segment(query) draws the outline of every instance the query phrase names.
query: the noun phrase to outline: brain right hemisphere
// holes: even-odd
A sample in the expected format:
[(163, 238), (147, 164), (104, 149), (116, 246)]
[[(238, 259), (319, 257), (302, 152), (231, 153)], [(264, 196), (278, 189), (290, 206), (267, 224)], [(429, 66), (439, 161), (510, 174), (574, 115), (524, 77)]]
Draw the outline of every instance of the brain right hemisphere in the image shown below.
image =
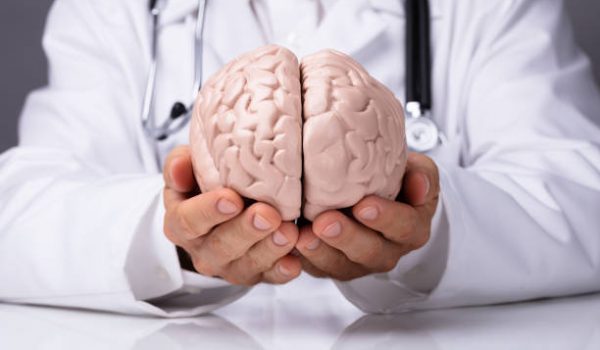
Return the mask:
[(304, 58), (301, 67), (304, 102), (303, 107), (304, 192), (305, 198), (304, 216), (310, 219), (326, 209), (350, 207), (366, 195), (375, 194), (387, 198), (395, 198), (399, 191), (406, 160), (406, 148), (402, 107), (391, 91), (373, 78), (357, 63), (349, 57), (329, 49)]
[(190, 141), (195, 174), (202, 192), (221, 187), (229, 187), (246, 197), (271, 204), (279, 210), (284, 220), (293, 220), (303, 214), (309, 221), (325, 210), (352, 206), (366, 195), (373, 194), (392, 199), (399, 193), (407, 155), (402, 107), (389, 90), (373, 78), (357, 63), (348, 56), (331, 50), (326, 50), (304, 58), (300, 66), (291, 51), (278, 46), (267, 46), (243, 55), (224, 67), (206, 82), (200, 93), (195, 107), (190, 133)]

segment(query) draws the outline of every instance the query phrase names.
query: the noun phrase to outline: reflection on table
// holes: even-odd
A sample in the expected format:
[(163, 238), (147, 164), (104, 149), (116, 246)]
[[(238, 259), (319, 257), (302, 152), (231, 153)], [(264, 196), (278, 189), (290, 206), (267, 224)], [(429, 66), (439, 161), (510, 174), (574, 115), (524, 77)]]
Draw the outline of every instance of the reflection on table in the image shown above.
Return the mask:
[(347, 327), (336, 343), (333, 349), (387, 349), (396, 348), (400, 345), (408, 349), (561, 349), (600, 349), (600, 295), (589, 295), (580, 297), (484, 307), (441, 310), (390, 316), (380, 315), (366, 315)]
[(73, 348), (94, 349), (239, 349), (278, 349), (285, 345), (287, 349), (374, 349), (402, 348), (413, 349), (532, 349), (600, 349), (600, 294), (580, 297), (496, 306), (429, 311), (397, 315), (365, 315), (345, 307), (335, 312), (336, 300), (299, 300), (283, 305), (266, 298), (252, 297), (224, 309), (216, 314), (190, 319), (163, 319), (136, 317), (72, 310), (10, 305), (0, 305), (0, 349), (69, 349)]

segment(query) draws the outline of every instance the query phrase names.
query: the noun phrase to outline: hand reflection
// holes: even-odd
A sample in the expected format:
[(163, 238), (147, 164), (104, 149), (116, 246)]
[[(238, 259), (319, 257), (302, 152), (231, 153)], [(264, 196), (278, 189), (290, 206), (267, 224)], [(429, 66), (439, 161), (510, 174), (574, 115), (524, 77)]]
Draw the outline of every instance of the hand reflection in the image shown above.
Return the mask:
[(545, 349), (600, 349), (600, 295), (591, 295), (582, 297), (485, 307), (430, 311), (395, 315), (365, 315), (348, 327), (338, 339), (332, 349), (355, 349), (392, 348), (425, 349), (522, 349), (536, 348)]
[(153, 333), (138, 340), (132, 348), (137, 350), (158, 349), (263, 349), (251, 336), (231, 323), (220, 317), (215, 315), (211, 315), (200, 318), (186, 320), (182, 322), (173, 321), (169, 322), (160, 329)]
[(105, 349), (218, 349), (262, 349), (255, 339), (228, 321), (216, 315), (207, 315), (202, 317), (183, 319), (165, 319), (127, 316), (93, 312), (0, 304), (0, 349), (86, 349), (92, 348)]

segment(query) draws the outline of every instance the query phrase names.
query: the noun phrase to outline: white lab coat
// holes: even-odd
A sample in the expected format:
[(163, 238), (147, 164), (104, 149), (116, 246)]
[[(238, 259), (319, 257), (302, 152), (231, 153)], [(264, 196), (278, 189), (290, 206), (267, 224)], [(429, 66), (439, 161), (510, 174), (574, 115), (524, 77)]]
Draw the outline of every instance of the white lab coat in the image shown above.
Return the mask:
[[(600, 112), (600, 99), (586, 58), (574, 45), (561, 0), (468, 0), (454, 1), (432, 0), (434, 117), (449, 141), (432, 154), (441, 171), (441, 197), (428, 246), (403, 258), (394, 271), (336, 285), (346, 298), (364, 310), (384, 312), (502, 302), (573, 294), (600, 290), (600, 131), (591, 118)], [(208, 312), (239, 297), (248, 290), (198, 275), (181, 273), (174, 247), (162, 235), (162, 181), (151, 144), (145, 138), (140, 123), (141, 102), (150, 60), (149, 19), (145, 0), (58, 0), (51, 10), (43, 43), (49, 58), (49, 86), (30, 95), (22, 115), (19, 146), (0, 156), (0, 301), (85, 308), (136, 314), (145, 313), (162, 316), (183, 316)], [(404, 13), (400, 1), (376, 0), (346, 0), (333, 3), (318, 29), (308, 30), (286, 43), (300, 56), (328, 46), (351, 54), (404, 100)], [(157, 97), (157, 118), (164, 118), (174, 100), (189, 101), (192, 87), (194, 0), (171, 0), (163, 15)], [(265, 37), (247, 0), (209, 1), (205, 33), (204, 64), (205, 78), (235, 56), (265, 43)], [(337, 293), (331, 282), (305, 277), (284, 287), (258, 286), (255, 290), (309, 293), (320, 288)], [(162, 159), (174, 144), (186, 143), (186, 130), (158, 147)]]

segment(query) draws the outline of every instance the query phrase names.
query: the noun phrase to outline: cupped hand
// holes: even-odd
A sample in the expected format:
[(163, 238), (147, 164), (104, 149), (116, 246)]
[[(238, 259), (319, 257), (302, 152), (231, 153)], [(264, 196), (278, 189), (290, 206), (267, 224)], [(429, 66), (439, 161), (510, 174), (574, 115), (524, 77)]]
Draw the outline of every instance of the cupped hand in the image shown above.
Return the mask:
[(374, 196), (365, 197), (352, 208), (352, 218), (336, 210), (324, 212), (315, 219), (312, 224), (302, 227), (296, 247), (300, 253), (303, 269), (314, 276), (331, 278), (346, 281), (374, 273), (388, 272), (396, 266), (401, 257), (425, 245), (429, 239), (432, 219), (436, 209), (439, 195), (439, 176), (437, 167), (431, 158), (417, 153), (410, 153), (403, 182), (401, 194), (398, 201), (393, 201)]
[(197, 272), (206, 276), (220, 277), (233, 284), (250, 286), (262, 282), (278, 284), (285, 283), (297, 277), (301, 271), (301, 265), (298, 257), (289, 255), (296, 243), (299, 235), (298, 229), (293, 223), (283, 222), (277, 210), (264, 203), (255, 203), (245, 209), (243, 199), (234, 191), (224, 188), (200, 194), (194, 177), (189, 146), (176, 147), (168, 156), (163, 171), (165, 184), (164, 193), (164, 203), (166, 210), (164, 222), (164, 232), (169, 240), (186, 251)]

